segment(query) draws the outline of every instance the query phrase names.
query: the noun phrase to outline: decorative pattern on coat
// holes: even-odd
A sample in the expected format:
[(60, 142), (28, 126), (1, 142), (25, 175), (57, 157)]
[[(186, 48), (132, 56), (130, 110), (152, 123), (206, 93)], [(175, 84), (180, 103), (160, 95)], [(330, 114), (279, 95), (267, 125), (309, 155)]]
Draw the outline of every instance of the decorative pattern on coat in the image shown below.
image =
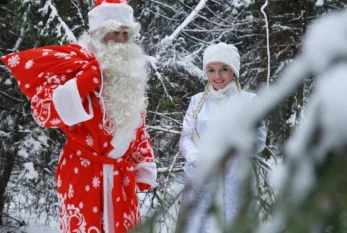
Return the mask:
[(84, 206), (83, 202), (80, 202), (78, 207), (74, 205), (65, 205), (66, 195), (67, 194), (58, 194), (58, 200), (60, 211), (61, 216), (60, 221), (60, 229), (64, 232), (90, 233), (94, 232), (95, 233), (101, 233), (101, 231), (98, 227), (94, 226), (90, 226), (87, 230), (87, 223), (83, 214), (83, 211), (81, 211), (84, 207)]

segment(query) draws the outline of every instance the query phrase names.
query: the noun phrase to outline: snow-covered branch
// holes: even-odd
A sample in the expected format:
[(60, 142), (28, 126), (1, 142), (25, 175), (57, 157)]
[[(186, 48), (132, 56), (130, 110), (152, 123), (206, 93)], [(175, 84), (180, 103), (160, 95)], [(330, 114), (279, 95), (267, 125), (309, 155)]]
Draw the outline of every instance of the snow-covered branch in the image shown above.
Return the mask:
[(59, 23), (56, 28), (56, 33), (59, 35), (57, 36), (61, 36), (61, 28), (63, 28), (65, 32), (65, 33), (63, 37), (64, 38), (70, 42), (76, 42), (77, 40), (75, 36), (71, 30), (67, 25), (62, 19), (59, 15), (57, 10), (55, 6), (52, 4), (51, 0), (47, 0), (44, 6), (38, 11), (41, 12), (46, 15), (49, 11), (50, 10), (51, 12), (49, 16), (49, 18), (47, 22), (47, 26), (55, 19), (57, 19)]
[(190, 14), (182, 23), (169, 37), (172, 40), (176, 39), (177, 37), (180, 33), (187, 25), (193, 21), (201, 9), (203, 9), (206, 4), (208, 0), (200, 0), (200, 1), (196, 7)]
[(161, 131), (169, 133), (174, 134), (180, 135), (181, 132), (176, 130), (173, 130), (169, 128), (165, 128), (160, 126), (149, 126), (148, 129), (150, 130)]
[(20, 34), (17, 40), (15, 45), (12, 50), (14, 51), (18, 51), (18, 47), (19, 48), (21, 44), (26, 30), (27, 24), (27, 17), (29, 10), (30, 12), (31, 5), (29, 5), (26, 9), (23, 16), (23, 22), (20, 32)]
[(264, 10), (268, 5), (268, 0), (266, 0), (266, 1), (262, 7), (261, 6), (261, 11), (264, 16), (265, 22), (266, 33), (267, 51), (267, 88), (268, 90), (270, 85), (271, 69), (271, 59), (270, 48), (270, 44), (269, 25), (267, 15)]

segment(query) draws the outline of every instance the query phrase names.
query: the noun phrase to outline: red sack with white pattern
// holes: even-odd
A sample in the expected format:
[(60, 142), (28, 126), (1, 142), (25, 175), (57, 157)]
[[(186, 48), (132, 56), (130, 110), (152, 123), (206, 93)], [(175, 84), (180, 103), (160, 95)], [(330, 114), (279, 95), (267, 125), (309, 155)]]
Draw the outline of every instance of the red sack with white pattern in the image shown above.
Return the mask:
[(63, 84), (72, 78), (76, 77), (78, 83), (78, 79), (84, 77), (91, 77), (88, 85), (84, 85), (78, 86), (82, 97), (90, 90), (84, 90), (85, 86), (92, 90), (101, 85), (101, 76), (98, 63), (94, 56), (79, 45), (75, 44), (66, 44), (68, 45), (49, 46), (31, 49), (16, 53), (12, 53), (0, 58), (10, 70), (17, 81), (22, 92), (30, 99), (39, 91), (42, 86), (52, 84), (62, 85)]

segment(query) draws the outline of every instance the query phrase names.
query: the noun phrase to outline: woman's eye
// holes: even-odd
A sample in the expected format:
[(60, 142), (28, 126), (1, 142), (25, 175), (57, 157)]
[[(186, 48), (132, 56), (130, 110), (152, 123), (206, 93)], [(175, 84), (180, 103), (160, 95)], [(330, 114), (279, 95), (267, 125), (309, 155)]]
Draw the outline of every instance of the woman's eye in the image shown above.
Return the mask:
[(210, 73), (214, 72), (214, 70), (212, 69), (208, 69), (209, 74)]
[(115, 35), (119, 35), (119, 32), (117, 31), (114, 32)]
[(223, 73), (224, 72), (227, 72), (229, 70), (227, 69), (229, 68), (226, 67), (222, 68)]
[(128, 35), (128, 32), (123, 32), (123, 35)]

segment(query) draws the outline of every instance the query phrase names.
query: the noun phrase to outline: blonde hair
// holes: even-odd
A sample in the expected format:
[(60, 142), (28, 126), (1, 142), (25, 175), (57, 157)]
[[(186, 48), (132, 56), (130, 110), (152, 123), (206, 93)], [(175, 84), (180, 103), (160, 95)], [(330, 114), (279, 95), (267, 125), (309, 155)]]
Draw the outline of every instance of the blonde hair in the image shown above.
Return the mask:
[(209, 91), (210, 82), (208, 82), (206, 86), (203, 94), (201, 99), (200, 100), (193, 114), (193, 118), (196, 119), (197, 119), (197, 115), (198, 115), (204, 103), (207, 98)]
[(242, 89), (240, 84), (239, 79), (240, 78), (236, 77), (236, 85), (238, 90), (241, 91)]

